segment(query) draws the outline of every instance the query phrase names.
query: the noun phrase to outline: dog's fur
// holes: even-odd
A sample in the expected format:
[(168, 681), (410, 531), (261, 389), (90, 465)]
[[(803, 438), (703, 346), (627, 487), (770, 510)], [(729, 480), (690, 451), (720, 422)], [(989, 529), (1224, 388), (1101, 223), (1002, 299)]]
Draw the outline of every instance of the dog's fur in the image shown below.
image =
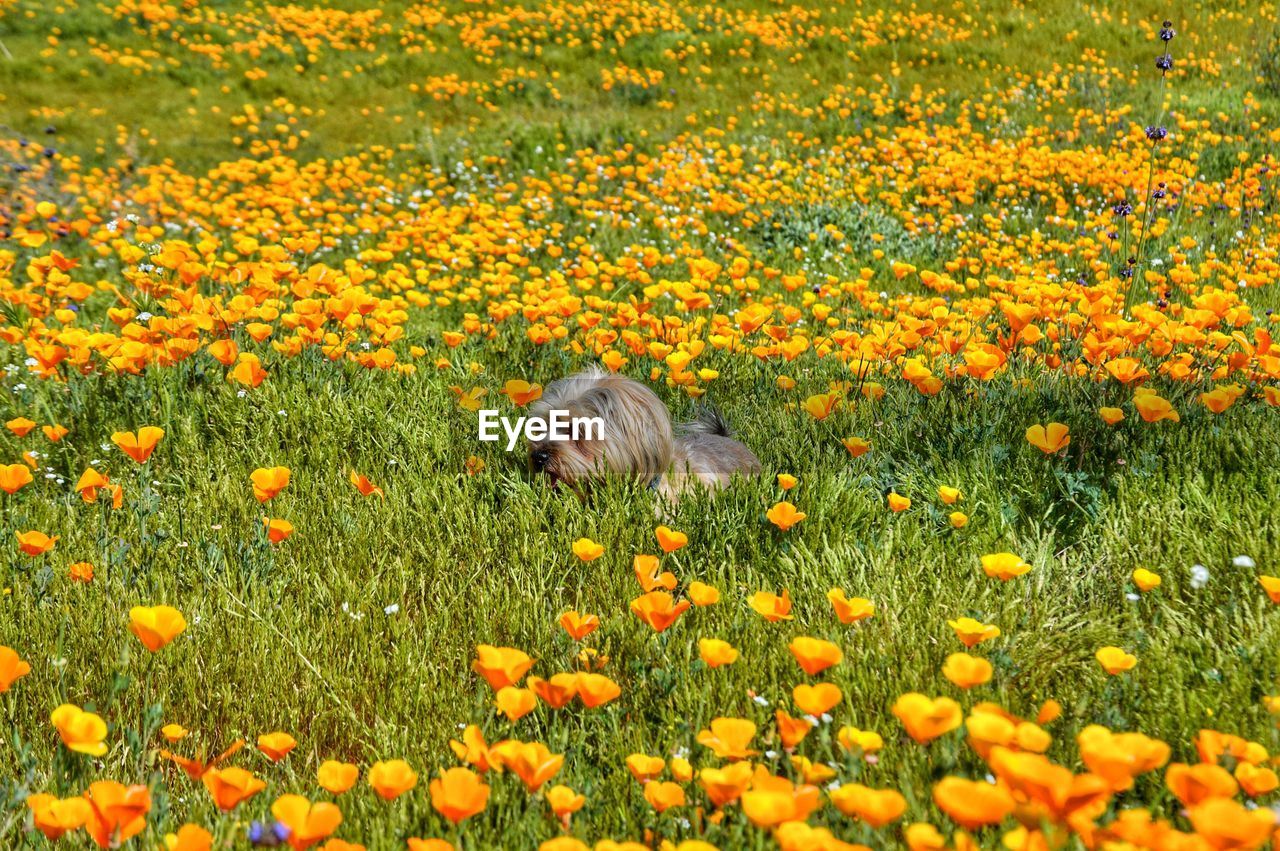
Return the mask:
[(530, 416), (546, 419), (551, 410), (566, 410), (570, 417), (599, 417), (604, 423), (602, 440), (542, 441), (530, 444), (530, 470), (548, 476), (554, 485), (563, 484), (581, 494), (591, 481), (612, 474), (640, 480), (672, 504), (692, 486), (719, 488), (728, 484), (734, 474), (752, 475), (761, 472), (760, 460), (742, 443), (734, 439), (724, 419), (713, 409), (705, 406), (694, 421), (674, 427), (666, 407), (652, 390), (633, 379), (592, 369), (552, 382), (530, 409)]

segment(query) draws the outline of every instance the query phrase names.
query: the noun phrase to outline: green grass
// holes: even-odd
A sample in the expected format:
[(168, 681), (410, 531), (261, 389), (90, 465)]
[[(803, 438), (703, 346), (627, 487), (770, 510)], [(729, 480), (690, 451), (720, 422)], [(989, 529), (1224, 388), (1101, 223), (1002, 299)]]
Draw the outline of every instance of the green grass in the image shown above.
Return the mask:
[[(245, 399), (213, 373), (185, 367), (146, 379), (88, 381), (37, 399), (36, 408), (73, 429), (45, 466), (70, 481), (95, 457), (135, 494), (145, 479), (148, 494), (121, 511), (86, 505), (50, 481), (7, 501), (2, 536), (31, 527), (63, 532), (54, 554), (37, 560), (8, 556), (4, 640), (24, 646), (40, 670), (4, 699), (14, 746), (3, 752), (9, 797), (45, 787), (56, 746), (41, 713), (64, 700), (97, 708), (113, 725), (105, 773), (139, 780), (170, 775), (158, 812), (210, 823), (208, 799), (163, 769), (149, 743), (159, 722), (176, 721), (198, 731), (196, 751), (279, 728), (296, 733), (302, 745), (280, 768), (246, 757), (272, 784), (242, 815), (261, 815), (275, 794), (310, 785), (319, 760), (407, 757), (424, 774), (452, 763), (446, 744), (461, 722), (481, 720), (491, 742), (508, 734), (546, 742), (567, 761), (559, 780), (588, 795), (589, 836), (632, 834), (654, 818), (620, 763), (625, 754), (701, 750), (693, 736), (718, 713), (753, 717), (763, 728), (800, 676), (784, 646), (793, 634), (839, 640), (848, 657), (831, 678), (846, 692), (837, 721), (883, 732), (890, 744), (870, 777), (918, 798), (913, 814), (928, 815), (927, 780), (978, 766), (953, 735), (927, 751), (902, 739), (887, 710), (899, 692), (957, 693), (937, 672), (955, 644), (945, 620), (967, 614), (1000, 625), (1007, 635), (990, 644), (995, 683), (974, 693), (1026, 715), (1051, 696), (1067, 708), (1051, 756), (1073, 761), (1072, 732), (1092, 722), (1164, 737), (1184, 759), (1201, 726), (1223, 727), (1274, 747), (1277, 737), (1260, 704), (1277, 667), (1277, 622), (1251, 571), (1231, 566), (1232, 556), (1248, 553), (1264, 568), (1279, 558), (1275, 513), (1280, 442), (1248, 413), (1192, 417), (1181, 425), (1097, 427), (1090, 401), (1065, 388), (1018, 394), (1006, 389), (926, 404), (902, 390), (831, 423), (748, 400), (769, 397), (767, 376), (744, 377), (715, 396), (768, 469), (800, 476), (794, 497), (810, 517), (785, 535), (762, 518), (778, 494), (770, 477), (683, 503), (667, 523), (690, 534), (690, 545), (666, 561), (683, 582), (699, 579), (721, 588), (726, 599), (657, 637), (625, 610), (637, 590), (630, 555), (656, 551), (651, 495), (613, 485), (584, 504), (528, 482), (519, 459), (473, 442), (473, 423), (434, 376), (399, 379), (297, 361)], [(575, 646), (553, 623), (568, 608), (600, 614), (604, 626), (587, 642), (607, 655), (625, 696), (603, 711), (539, 710), (514, 726), (494, 719), (487, 690), (467, 668), (476, 643), (510, 644), (531, 653), (541, 674), (571, 668)], [(376, 803), (367, 791), (342, 799), (350, 837), (391, 849), (402, 836), (439, 834), (423, 793), (393, 805)], [(530, 840), (555, 835), (549, 817), (504, 777), (490, 809), (467, 826), (468, 847), (489, 847), (515, 830)], [(179, 606), (193, 626), (173, 646), (150, 658), (125, 628), (127, 606), (161, 601)], [(275, 548), (262, 542), (247, 476), (257, 466), (291, 467), (294, 481), (265, 511), (296, 523), (294, 537)], [(168, 432), (145, 472), (103, 443), (112, 429), (159, 423)], [(1065, 458), (1047, 458), (1020, 439), (1025, 423), (1050, 417), (1071, 423), (1076, 434)], [(835, 585), (876, 601), (879, 613), (863, 627), (839, 628), (822, 595)], [(743, 603), (751, 591), (783, 588), (796, 598), (796, 621), (768, 625)], [(979, 555), (1014, 550), (1035, 565), (1031, 574), (1006, 586), (980, 574)], [(738, 666), (711, 672), (696, 661), (696, 637), (724, 637), (743, 652)], [(1140, 656), (1139, 668), (1125, 679), (1109, 679), (1090, 657), (1103, 644), (1120, 644)], [(969, 529), (950, 531), (932, 491), (944, 482), (962, 488)], [(1130, 602), (1128, 574), (1141, 565), (1163, 575), (1162, 589)], [(875, 452), (852, 461), (828, 433), (869, 435)], [(344, 481), (351, 468), (386, 488), (386, 500), (364, 499)], [(580, 535), (605, 543), (606, 556), (584, 566), (569, 551)], [(100, 569), (89, 587), (66, 581), (65, 564), (86, 558)], [(917, 502), (904, 516), (889, 514), (881, 493), (890, 485)], [(809, 755), (843, 762), (829, 727)], [(752, 841), (737, 827), (708, 835), (725, 848)], [(69, 795), (86, 772), (82, 763), (54, 780)], [(1211, 569), (1210, 583), (1194, 590), (1189, 569), (1198, 562)], [(1133, 800), (1169, 800), (1145, 780)], [(462, 471), (472, 451), (488, 463), (474, 478)], [(770, 700), (768, 710), (751, 703), (749, 689)], [(844, 833), (870, 841), (867, 828)], [(680, 831), (665, 817), (663, 836)]]

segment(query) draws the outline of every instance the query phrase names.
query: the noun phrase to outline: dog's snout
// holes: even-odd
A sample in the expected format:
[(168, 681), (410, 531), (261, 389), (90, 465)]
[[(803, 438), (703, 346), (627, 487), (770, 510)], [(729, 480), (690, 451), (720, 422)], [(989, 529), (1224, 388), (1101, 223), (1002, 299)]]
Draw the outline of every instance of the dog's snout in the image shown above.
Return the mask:
[(550, 459), (550, 452), (544, 449), (538, 449), (531, 452), (530, 456), (533, 466), (538, 470), (543, 470)]

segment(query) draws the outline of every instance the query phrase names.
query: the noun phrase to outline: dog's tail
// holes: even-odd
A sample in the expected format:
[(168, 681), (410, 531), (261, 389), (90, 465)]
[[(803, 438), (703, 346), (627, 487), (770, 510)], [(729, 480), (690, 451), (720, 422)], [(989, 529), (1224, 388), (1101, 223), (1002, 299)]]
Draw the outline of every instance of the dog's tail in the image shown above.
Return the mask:
[(696, 410), (693, 420), (680, 424), (680, 431), (689, 435), (714, 435), (732, 438), (733, 432), (719, 410), (709, 403), (701, 404)]

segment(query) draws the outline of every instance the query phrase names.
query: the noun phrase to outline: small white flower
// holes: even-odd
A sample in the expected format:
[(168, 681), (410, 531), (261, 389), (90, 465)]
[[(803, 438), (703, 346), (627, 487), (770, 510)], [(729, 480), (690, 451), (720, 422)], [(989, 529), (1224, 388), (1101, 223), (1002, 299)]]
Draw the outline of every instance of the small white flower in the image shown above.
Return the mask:
[(1201, 589), (1208, 583), (1210, 575), (1209, 571), (1204, 565), (1196, 564), (1191, 569), (1191, 585), (1193, 589)]
[(1252, 557), (1245, 555), (1239, 555), (1234, 557), (1232, 563), (1235, 567), (1247, 569), (1252, 569), (1256, 567), (1256, 562)]
[(769, 704), (768, 700), (762, 696), (757, 695), (752, 698), (754, 702), (758, 705), (766, 708)]
[(1140, 599), (1140, 595), (1130, 592), (1125, 595), (1127, 601), (1134, 602)]
[(399, 605), (394, 603), (389, 605), (384, 608), (384, 614), (390, 616), (396, 614), (400, 611)]
[(763, 753), (767, 759), (775, 759), (778, 755), (776, 751), (772, 750), (768, 750)]

